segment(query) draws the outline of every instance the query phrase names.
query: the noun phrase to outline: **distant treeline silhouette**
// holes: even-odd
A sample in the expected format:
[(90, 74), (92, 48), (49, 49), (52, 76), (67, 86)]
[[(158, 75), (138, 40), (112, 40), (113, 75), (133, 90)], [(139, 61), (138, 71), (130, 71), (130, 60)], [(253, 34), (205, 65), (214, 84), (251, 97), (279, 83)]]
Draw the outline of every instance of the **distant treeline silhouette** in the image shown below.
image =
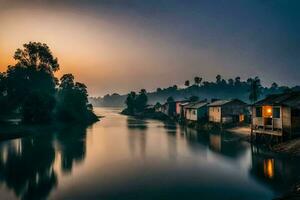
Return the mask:
[(53, 57), (52, 53), (47, 45), (37, 42), (30, 42), (23, 45), (23, 49), (17, 49), (14, 55), (14, 59), (16, 60), (16, 64), (12, 66), (8, 66), (7, 72), (0, 73), (0, 114), (3, 119), (11, 117), (21, 117), (23, 122), (32, 123), (45, 123), (54, 120), (83, 122), (85, 123), (94, 121), (97, 119), (92, 109), (92, 105), (88, 103), (88, 95), (86, 86), (82, 83), (75, 82), (72, 74), (63, 75), (59, 81), (53, 74), (59, 70), (59, 66), (57, 58)]
[[(210, 99), (214, 98), (219, 99), (230, 99), (237, 98), (242, 100), (246, 102), (254, 102), (268, 95), (273, 94), (291, 91), (300, 91), (300, 86), (290, 87), (284, 86), (280, 86), (275, 82), (269, 87), (264, 87), (261, 85), (261, 81), (259, 77), (249, 78), (246, 80), (241, 80), (240, 76), (233, 79), (231, 78), (227, 80), (223, 79), (221, 75), (216, 75), (216, 81), (203, 81), (203, 78), (196, 76), (193, 81), (187, 80), (184, 83), (185, 88), (180, 88), (176, 85), (171, 86), (166, 88), (157, 88), (156, 91), (147, 93), (148, 100), (148, 104), (154, 105), (158, 102), (163, 103), (167, 101), (168, 97), (173, 97), (174, 100), (179, 100), (188, 99), (192, 96), (196, 96), (200, 99)], [(108, 94), (103, 97), (96, 97), (90, 98), (90, 102), (95, 106), (102, 106), (106, 107), (111, 106), (125, 106), (125, 102), (128, 94), (122, 95), (115, 93), (113, 94)]]

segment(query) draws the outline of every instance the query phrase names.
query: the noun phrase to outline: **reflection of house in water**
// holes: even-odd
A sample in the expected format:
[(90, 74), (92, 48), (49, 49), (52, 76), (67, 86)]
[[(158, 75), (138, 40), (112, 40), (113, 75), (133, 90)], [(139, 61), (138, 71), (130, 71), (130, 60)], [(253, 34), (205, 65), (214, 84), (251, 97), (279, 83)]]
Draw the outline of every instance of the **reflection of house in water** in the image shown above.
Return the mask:
[(221, 152), (222, 145), (221, 136), (220, 134), (210, 134), (209, 136), (210, 144), (210, 148), (214, 151)]
[(196, 147), (196, 144), (200, 144), (204, 146), (202, 147), (207, 147), (211, 150), (217, 153), (228, 157), (235, 158), (239, 156), (245, 152), (248, 147), (248, 144), (240, 141), (238, 137), (231, 135), (233, 134), (223, 133), (219, 133), (199, 132), (194, 129), (186, 128), (185, 131), (185, 135), (187, 140), (190, 144), (191, 147)]
[(239, 138), (234, 136), (234, 135), (226, 133), (222, 132), (224, 133), (210, 133), (209, 136), (209, 148), (213, 151), (228, 157), (235, 158), (239, 156), (245, 152), (248, 144), (240, 141)]
[(272, 154), (265, 151), (254, 146), (252, 148), (252, 166), (250, 170), (250, 174), (258, 180), (266, 185), (270, 187), (275, 191), (279, 193), (285, 192), (290, 190), (298, 181), (299, 184), (300, 177), (300, 173), (299, 169), (300, 165), (300, 161), (298, 158), (296, 159), (274, 157)]

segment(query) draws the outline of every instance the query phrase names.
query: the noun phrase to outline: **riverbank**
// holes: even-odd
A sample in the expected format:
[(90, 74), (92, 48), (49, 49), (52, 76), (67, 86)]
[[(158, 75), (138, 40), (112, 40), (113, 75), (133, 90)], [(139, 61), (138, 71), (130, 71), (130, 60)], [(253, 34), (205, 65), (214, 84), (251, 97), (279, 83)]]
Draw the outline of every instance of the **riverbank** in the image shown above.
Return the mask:
[(133, 114), (127, 111), (129, 110), (125, 109), (121, 111), (120, 114), (128, 116), (130, 116), (141, 119), (153, 119), (163, 121), (168, 121), (173, 120), (168, 117), (168, 116), (163, 113), (159, 112), (155, 112), (147, 111), (148, 112), (135, 113)]

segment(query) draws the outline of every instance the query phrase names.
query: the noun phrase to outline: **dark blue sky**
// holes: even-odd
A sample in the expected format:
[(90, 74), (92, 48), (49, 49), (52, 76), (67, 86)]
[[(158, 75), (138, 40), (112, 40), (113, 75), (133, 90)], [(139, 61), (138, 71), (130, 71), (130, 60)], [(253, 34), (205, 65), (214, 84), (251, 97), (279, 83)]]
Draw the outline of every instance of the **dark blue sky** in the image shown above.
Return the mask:
[[(127, 60), (123, 67), (121, 61), (118, 65), (114, 63), (114, 69), (121, 70), (122, 74), (115, 73), (116, 77), (109, 75), (101, 75), (102, 79), (118, 79), (118, 83), (107, 84), (97, 81), (96, 73), (83, 73), (94, 94), (100, 94), (110, 91), (125, 92), (132, 89), (139, 89), (136, 85), (150, 89), (175, 84), (182, 84), (185, 79), (192, 79), (196, 74), (212, 81), (217, 73), (227, 78), (238, 76), (245, 78), (259, 75), (265, 84), (270, 84), (275, 81), (281, 84), (290, 85), (300, 84), (298, 76), (300, 69), (300, 1), (296, 0), (152, 0), (94, 0), (78, 1), (72, 0), (60, 1), (56, 0), (52, 1), (16, 1), (0, 0), (0, 9), (7, 12), (18, 9), (28, 10), (32, 12), (36, 10), (46, 10), (45, 15), (56, 12), (76, 13), (77, 17), (82, 15), (82, 20), (75, 17), (74, 22), (78, 21), (78, 26), (85, 24), (90, 20), (91, 24), (96, 24), (96, 21), (106, 21), (114, 31), (107, 31), (107, 35), (114, 35), (124, 48), (131, 52), (132, 60), (136, 54), (138, 62)], [(103, 71), (109, 66), (95, 60), (94, 65)], [(116, 50), (114, 62), (121, 60), (118, 56), (122, 50)], [(96, 41), (101, 41), (96, 34), (92, 34)], [(54, 44), (56, 43), (47, 37), (46, 41)], [(96, 25), (101, 31), (109, 29), (102, 29)], [(0, 32), (0, 37), (6, 36)], [(71, 17), (66, 14), (63, 18)], [(89, 27), (92, 31), (96, 27)], [(113, 36), (110, 40), (114, 40)]]

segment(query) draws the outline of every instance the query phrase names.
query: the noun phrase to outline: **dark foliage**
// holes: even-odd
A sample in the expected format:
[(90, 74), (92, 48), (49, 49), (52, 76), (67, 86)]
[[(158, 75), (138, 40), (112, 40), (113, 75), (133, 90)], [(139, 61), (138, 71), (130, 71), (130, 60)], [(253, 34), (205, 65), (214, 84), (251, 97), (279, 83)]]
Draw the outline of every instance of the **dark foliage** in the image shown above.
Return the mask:
[(88, 103), (88, 96), (87, 87), (82, 83), (74, 82), (74, 76), (71, 74), (64, 74), (60, 80), (60, 83), (57, 95), (57, 106), (56, 115), (59, 120), (71, 122), (78, 122), (82, 121), (91, 122), (97, 121), (97, 117), (94, 114), (92, 110), (92, 105)]
[[(0, 112), (0, 114), (5, 115), (12, 113), (19, 114), (25, 123), (45, 123), (55, 119), (54, 111), (58, 100), (59, 104), (56, 110), (61, 113), (62, 102), (65, 107), (66, 105), (61, 99), (62, 95), (68, 101), (73, 103), (64, 108), (70, 113), (73, 112), (71, 116), (78, 115), (76, 121), (82, 120), (85, 121), (95, 117), (92, 111), (92, 106), (88, 104), (88, 96), (86, 86), (80, 83), (74, 83), (74, 76), (71, 80), (69, 76), (64, 76), (61, 81), (58, 92), (57, 89), (59, 82), (53, 73), (59, 70), (59, 65), (57, 59), (53, 57), (52, 53), (47, 45), (45, 44), (34, 42), (29, 42), (28, 44), (24, 44), (22, 49), (17, 49), (14, 55), (16, 62), (15, 66), (9, 66), (6, 72), (0, 74), (0, 102), (3, 108)], [(75, 117), (70, 117), (70, 119), (75, 119)], [(80, 106), (77, 108), (72, 106)], [(73, 84), (70, 88), (67, 87)]]
[[(156, 91), (147, 93), (148, 103), (153, 105), (157, 102), (163, 103), (166, 102), (168, 97), (172, 96), (174, 100), (179, 100), (188, 99), (192, 96), (197, 96), (203, 99), (232, 99), (237, 98), (249, 103), (254, 100), (249, 98), (250, 94), (253, 90), (251, 89), (253, 81), (260, 84), (259, 78), (249, 78), (244, 81), (240, 77), (232, 78), (227, 80), (223, 79), (221, 75), (218, 75), (215, 82), (204, 81), (199, 77), (195, 77), (198, 83), (198, 78), (202, 81), (198, 84), (190, 85), (190, 81), (186, 80), (184, 84), (187, 87), (179, 88), (172, 86), (165, 88), (158, 88)], [(124, 103), (127, 97), (127, 95), (112, 94), (114, 95), (105, 95), (104, 98), (93, 98), (91, 102), (96, 106), (124, 106)], [(270, 94), (275, 94), (290, 91), (298, 91), (300, 90), (299, 86), (297, 86), (290, 88), (286, 86), (280, 86), (275, 83), (273, 83), (271, 87), (264, 87), (260, 85), (258, 88), (259, 93), (256, 100), (259, 100)]]
[(127, 113), (132, 115), (136, 113), (139, 113), (144, 112), (145, 108), (146, 110), (148, 100), (147, 93), (145, 89), (142, 89), (139, 94), (140, 95), (136, 95), (136, 93), (134, 92), (129, 93), (125, 101), (126, 107), (127, 105), (126, 111)]

